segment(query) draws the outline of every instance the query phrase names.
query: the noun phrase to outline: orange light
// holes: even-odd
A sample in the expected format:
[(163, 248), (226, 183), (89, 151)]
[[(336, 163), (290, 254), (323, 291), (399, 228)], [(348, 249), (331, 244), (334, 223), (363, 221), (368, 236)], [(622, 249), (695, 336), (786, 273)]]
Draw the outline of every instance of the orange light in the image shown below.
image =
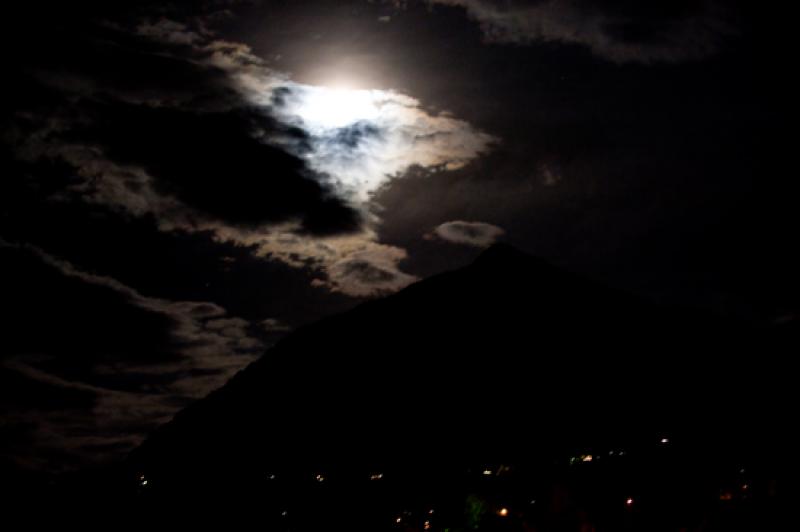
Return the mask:
[(507, 517), (509, 513), (509, 510), (506, 508), (502, 508), (498, 510), (498, 515), (502, 517)]

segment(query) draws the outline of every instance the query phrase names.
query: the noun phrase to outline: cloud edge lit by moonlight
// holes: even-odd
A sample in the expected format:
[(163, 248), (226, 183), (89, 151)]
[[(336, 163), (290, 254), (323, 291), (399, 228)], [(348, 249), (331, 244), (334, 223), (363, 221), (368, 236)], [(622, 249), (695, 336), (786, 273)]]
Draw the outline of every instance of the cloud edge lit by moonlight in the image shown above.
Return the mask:
[[(498, 139), (447, 113), (429, 112), (418, 99), (395, 91), (369, 90), (350, 91), (302, 84), (271, 68), (244, 43), (220, 40), (207, 29), (200, 31), (174, 20), (144, 21), (133, 29), (113, 29), (146, 42), (154, 40), (171, 51), (158, 57), (144, 53), (146, 61), (168, 61), (171, 68), (185, 69), (208, 84), (171, 94), (166, 84), (155, 98), (146, 89), (136, 92), (117, 86), (102, 86), (95, 80), (52, 78), (45, 82), (83, 105), (117, 106), (121, 119), (108, 123), (99, 118), (110, 114), (87, 111), (79, 121), (66, 106), (45, 115), (29, 114), (38, 129), (32, 136), (11, 130), (4, 135), (20, 146), (18, 157), (30, 163), (42, 160), (59, 160), (74, 168), (75, 181), (55, 199), (96, 204), (125, 216), (153, 219), (160, 231), (210, 234), (213, 240), (251, 248), (255, 256), (314, 271), (312, 285), (354, 297), (365, 297), (397, 291), (418, 278), (402, 271), (400, 265), (408, 256), (404, 249), (379, 242), (378, 231), (381, 221), (373, 201), (374, 195), (413, 168), (436, 172), (461, 168), (491, 149)], [(287, 154), (285, 164), (302, 164), (290, 190), (297, 195), (287, 207), (278, 193), (265, 196), (275, 214), (250, 222), (231, 193), (227, 209), (204, 210), (186, 199), (198, 198), (203, 206), (217, 198), (202, 177), (172, 176), (193, 171), (176, 161), (167, 182), (155, 171), (163, 169), (163, 157), (148, 165), (153, 153), (140, 157), (141, 144), (123, 134), (109, 135), (103, 128), (125, 129), (125, 119), (146, 120), (147, 113), (179, 114), (186, 123), (213, 124), (235, 122), (242, 141), (227, 148), (220, 146), (214, 162), (219, 163), (239, 150), (246, 156), (260, 149)], [(262, 187), (253, 186), (261, 159), (254, 157), (252, 162), (231, 162), (228, 172), (248, 172), (233, 180), (255, 191), (244, 196), (250, 214), (258, 214), (258, 194)], [(304, 212), (304, 201), (312, 200), (311, 211)], [(90, 130), (94, 136), (82, 138), (83, 130)], [(334, 108), (343, 103), (352, 106), (346, 110)], [(339, 227), (329, 222), (343, 216)], [(195, 183), (205, 187), (198, 197)], [(193, 131), (181, 122), (179, 131)], [(244, 223), (228, 218), (229, 214), (248, 222)], [(158, 145), (149, 148), (160, 154)]]

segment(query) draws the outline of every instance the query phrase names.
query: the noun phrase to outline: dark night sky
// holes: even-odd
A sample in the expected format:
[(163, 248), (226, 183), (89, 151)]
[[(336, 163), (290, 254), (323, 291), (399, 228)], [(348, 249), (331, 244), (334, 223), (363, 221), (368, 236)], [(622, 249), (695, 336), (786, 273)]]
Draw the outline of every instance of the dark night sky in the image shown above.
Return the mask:
[(176, 410), (220, 386), (287, 331), (439, 272), (465, 265), (495, 240), (502, 240), (560, 266), (655, 300), (768, 323), (797, 313), (796, 192), (788, 133), (790, 28), (772, 9), (720, 1), (546, 0), (312, 1), (100, 2), (80, 1), (54, 5), (33, 1), (4, 9), (1, 31), (7, 59), (2, 89), (0, 163), (0, 291), (6, 312), (0, 349), (0, 454), (4, 463), (44, 471), (58, 471), (121, 456)]

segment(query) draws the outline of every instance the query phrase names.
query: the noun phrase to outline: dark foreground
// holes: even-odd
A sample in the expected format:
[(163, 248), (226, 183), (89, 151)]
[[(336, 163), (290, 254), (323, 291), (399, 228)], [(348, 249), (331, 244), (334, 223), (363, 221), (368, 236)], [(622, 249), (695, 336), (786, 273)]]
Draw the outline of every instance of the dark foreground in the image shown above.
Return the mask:
[(327, 531), (332, 530), (397, 531), (686, 532), (786, 530), (791, 479), (785, 474), (793, 460), (794, 397), (798, 323), (752, 324), (653, 304), (570, 274), (502, 245), (488, 250), (471, 266), (422, 281), (398, 293), (296, 331), (207, 398), (187, 408), (151, 436), (119, 468), (60, 479), (50, 486), (13, 479), (4, 481), (4, 503), (30, 520), (77, 521), (82, 528), (138, 529), (216, 525), (225, 530)]
[(209, 469), (207, 476), (193, 474), (190, 482), (124, 467), (65, 478), (45, 489), (34, 492), (18, 486), (4, 497), (4, 501), (18, 501), (6, 509), (23, 514), (27, 523), (76, 524), (86, 529), (159, 529), (163, 527), (214, 526), (230, 530), (315, 531), (334, 530), (399, 531), (492, 531), (587, 532), (594, 531), (689, 532), (786, 530), (790, 522), (789, 487), (780, 472), (791, 456), (770, 454), (770, 449), (743, 448), (734, 441), (728, 445), (707, 445), (671, 435), (655, 435), (647, 439), (579, 449), (547, 458), (532, 451), (530, 462), (416, 463), (373, 465), (328, 464), (308, 469), (262, 469), (257, 463), (246, 474)]

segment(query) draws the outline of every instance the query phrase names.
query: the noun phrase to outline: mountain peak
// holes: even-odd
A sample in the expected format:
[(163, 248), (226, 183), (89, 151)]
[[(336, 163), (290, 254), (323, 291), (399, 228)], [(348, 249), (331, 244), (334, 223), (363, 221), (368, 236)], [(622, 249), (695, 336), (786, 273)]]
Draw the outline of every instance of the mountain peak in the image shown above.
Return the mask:
[[(710, 377), (690, 359), (695, 352), (723, 351), (718, 338), (687, 323), (686, 318), (556, 267), (506, 244), (496, 244), (485, 250), (471, 266), (431, 277), (395, 294), (295, 331), (217, 392), (185, 410), (132, 454), (132, 465), (177, 490), (190, 490), (212, 478), (225, 480), (233, 475), (241, 486), (261, 486), (263, 478), (252, 472), (286, 469), (287, 464), (309, 471), (325, 464), (363, 463), (364, 467), (390, 463), (399, 470), (431, 464), (460, 463), (485, 455), (524, 455), (537, 446), (565, 446), (603, 432), (624, 438), (648, 424), (668, 425), (676, 418), (687, 424), (699, 405), (724, 393), (715, 389), (719, 368)], [(676, 383), (680, 383), (681, 395), (675, 395)], [(475, 428), (492, 425), (488, 432)]]
[(487, 262), (521, 260), (531, 257), (510, 244), (502, 242), (497, 242), (488, 247), (480, 254), (476, 260), (476, 262)]
[(534, 270), (549, 266), (549, 263), (543, 259), (524, 252), (510, 244), (504, 243), (495, 243), (483, 251), (475, 260), (473, 265), (483, 268), (487, 268), (493, 270), (501, 269), (508, 270), (509, 268)]

